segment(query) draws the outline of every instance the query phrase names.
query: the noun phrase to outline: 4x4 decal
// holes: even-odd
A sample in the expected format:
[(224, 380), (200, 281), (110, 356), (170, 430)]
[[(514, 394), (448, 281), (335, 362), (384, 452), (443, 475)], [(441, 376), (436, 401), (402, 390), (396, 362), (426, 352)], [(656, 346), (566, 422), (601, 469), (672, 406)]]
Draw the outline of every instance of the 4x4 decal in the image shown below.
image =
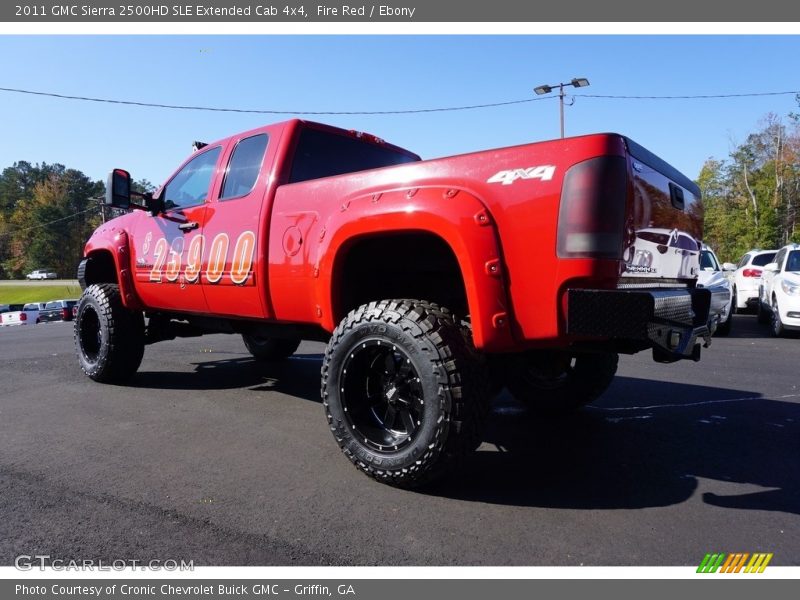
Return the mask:
[(556, 169), (554, 165), (543, 165), (541, 166), (535, 166), (527, 168), (518, 168), (500, 171), (488, 179), (486, 183), (500, 183), (503, 185), (510, 185), (519, 179), (539, 179), (542, 181), (548, 181), (552, 179)]

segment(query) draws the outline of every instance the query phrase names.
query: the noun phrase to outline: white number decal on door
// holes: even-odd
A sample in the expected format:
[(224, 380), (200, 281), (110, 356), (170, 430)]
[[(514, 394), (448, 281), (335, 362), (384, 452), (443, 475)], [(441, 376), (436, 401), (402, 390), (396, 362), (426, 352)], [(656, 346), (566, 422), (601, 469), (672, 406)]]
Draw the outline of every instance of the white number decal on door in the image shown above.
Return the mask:
[(249, 231), (245, 231), (239, 237), (234, 247), (230, 276), (233, 284), (242, 284), (246, 281), (252, 267), (255, 244), (255, 236), (253, 232)]
[[(170, 246), (165, 238), (159, 238), (154, 245), (154, 259), (149, 279), (154, 282), (160, 282), (164, 279), (170, 283), (178, 280), (183, 268), (184, 282), (191, 283), (199, 281), (202, 270), (202, 260), (206, 245), (204, 235), (196, 235), (185, 249), (184, 238), (175, 238)], [(234, 284), (241, 285), (247, 281), (253, 266), (256, 241), (254, 231), (244, 231), (238, 237), (233, 249), (229, 277)], [(208, 283), (217, 283), (221, 281), (224, 274), (230, 246), (229, 236), (225, 233), (218, 233), (209, 246), (205, 276)], [(184, 248), (186, 252), (185, 265), (183, 258)]]

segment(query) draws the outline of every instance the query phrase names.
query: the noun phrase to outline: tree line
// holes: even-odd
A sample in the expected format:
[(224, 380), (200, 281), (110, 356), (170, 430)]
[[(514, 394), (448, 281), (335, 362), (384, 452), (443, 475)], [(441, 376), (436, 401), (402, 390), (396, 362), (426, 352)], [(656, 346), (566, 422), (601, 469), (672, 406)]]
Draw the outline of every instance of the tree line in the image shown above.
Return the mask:
[[(792, 114), (784, 119), (770, 113), (742, 142), (732, 142), (729, 155), (722, 159), (708, 158), (696, 179), (703, 193), (705, 214), (704, 241), (714, 249), (722, 261), (734, 261), (751, 248), (776, 248), (791, 242), (800, 242), (798, 211), (800, 207), (800, 115)], [(105, 193), (105, 183), (94, 181), (82, 172), (63, 165), (20, 161), (0, 172), (0, 278), (20, 278), (32, 270), (42, 268), (54, 270), (62, 277), (73, 277), (82, 255), (84, 243), (103, 219), (100, 199)], [(136, 191), (151, 191), (154, 187), (146, 179), (133, 184)], [(107, 209), (106, 216), (113, 216)]]
[[(103, 221), (102, 198), (105, 192), (105, 183), (94, 181), (81, 171), (58, 164), (36, 163), (20, 161), (0, 172), (0, 278), (22, 278), (33, 269), (46, 269), (54, 271), (62, 278), (73, 278), (83, 254), (83, 247), (94, 229)], [(135, 182), (134, 188), (140, 191), (151, 190), (153, 186), (147, 180)], [(114, 216), (110, 210), (106, 209), (105, 218)]]
[(714, 249), (722, 261), (735, 261), (748, 250), (756, 248), (765, 249), (777, 248), (792, 242), (800, 243), (800, 224), (797, 219), (800, 205), (800, 117), (792, 114), (785, 120), (771, 114), (763, 119), (756, 131), (752, 132), (741, 142), (731, 144), (729, 156), (724, 159), (709, 158), (702, 168), (697, 181), (703, 193), (705, 214), (704, 241)]

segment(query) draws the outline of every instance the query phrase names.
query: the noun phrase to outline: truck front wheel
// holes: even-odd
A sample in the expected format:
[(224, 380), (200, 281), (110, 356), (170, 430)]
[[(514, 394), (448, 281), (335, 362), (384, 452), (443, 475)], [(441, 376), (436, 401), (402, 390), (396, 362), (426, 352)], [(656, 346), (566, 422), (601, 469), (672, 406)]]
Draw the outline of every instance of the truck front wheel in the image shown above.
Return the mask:
[(515, 398), (540, 413), (552, 415), (564, 414), (594, 401), (609, 387), (615, 375), (618, 364), (618, 353), (600, 353), (571, 355), (536, 352), (530, 352), (515, 357), (509, 363), (506, 380), (507, 387)]
[(273, 361), (282, 360), (287, 358), (294, 354), (300, 344), (300, 339), (295, 339), (273, 338), (261, 336), (256, 334), (242, 334), (243, 341), (247, 349), (254, 358), (259, 361)]
[(74, 336), (79, 364), (84, 373), (97, 382), (118, 383), (126, 381), (135, 374), (142, 361), (144, 350), (144, 320), (141, 312), (128, 310), (122, 303), (118, 285), (113, 284), (93, 284), (85, 289), (78, 304), (76, 316), (74, 320)]
[(412, 300), (385, 300), (364, 305), (349, 313), (335, 330), (326, 350), (322, 368), (322, 397), (329, 425), (342, 451), (357, 468), (376, 480), (401, 487), (417, 487), (441, 477), (479, 444), (482, 438), (482, 426), (488, 406), (488, 377), (473, 348), (469, 329), (458, 324), (448, 310), (428, 302)]

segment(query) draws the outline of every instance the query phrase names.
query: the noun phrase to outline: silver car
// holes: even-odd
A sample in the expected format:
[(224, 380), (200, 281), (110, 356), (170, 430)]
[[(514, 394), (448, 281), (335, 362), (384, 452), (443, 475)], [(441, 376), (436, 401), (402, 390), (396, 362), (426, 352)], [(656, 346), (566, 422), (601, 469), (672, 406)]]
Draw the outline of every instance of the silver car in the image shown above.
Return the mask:
[(704, 244), (701, 249), (700, 256), (700, 269), (698, 273), (697, 287), (704, 287), (709, 289), (712, 295), (709, 316), (709, 328), (713, 334), (724, 336), (729, 334), (731, 329), (733, 313), (733, 286), (725, 275), (713, 250)]

